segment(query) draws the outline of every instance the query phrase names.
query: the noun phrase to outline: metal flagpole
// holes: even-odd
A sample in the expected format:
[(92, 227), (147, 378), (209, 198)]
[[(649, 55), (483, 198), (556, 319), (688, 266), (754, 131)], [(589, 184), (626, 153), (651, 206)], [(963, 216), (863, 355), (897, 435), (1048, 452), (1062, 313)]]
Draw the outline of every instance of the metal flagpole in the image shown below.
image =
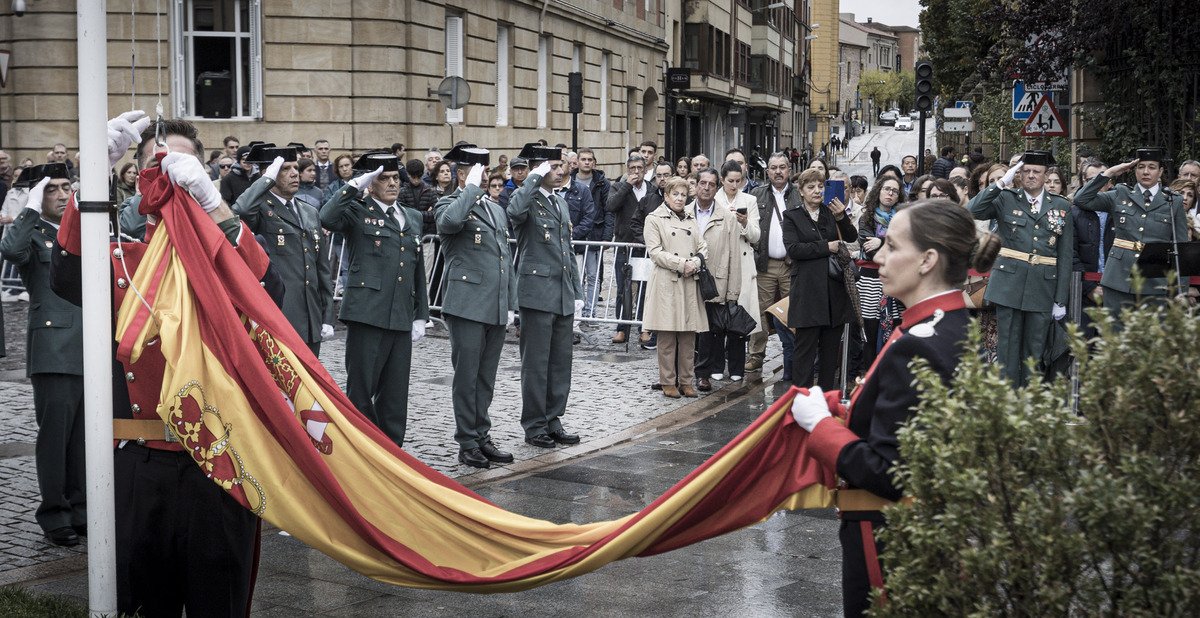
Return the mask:
[(109, 163), (107, 149), (107, 96), (106, 1), (77, 1), (78, 98), (80, 161), (80, 188), (76, 198), (81, 215), (82, 289), (84, 323), (83, 330), (85, 431), (87, 484), (89, 611), (91, 616), (116, 615), (117, 597), (116, 593), (115, 516), (111, 365), (112, 361), (112, 312), (109, 248)]

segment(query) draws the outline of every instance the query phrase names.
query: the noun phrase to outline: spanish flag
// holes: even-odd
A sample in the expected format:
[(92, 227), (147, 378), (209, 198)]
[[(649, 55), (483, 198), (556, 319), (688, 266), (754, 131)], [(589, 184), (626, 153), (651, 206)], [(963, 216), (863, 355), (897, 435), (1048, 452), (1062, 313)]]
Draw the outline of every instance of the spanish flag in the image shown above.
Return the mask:
[(236, 250), (190, 196), (152, 169), (142, 173), (143, 212), (157, 210), (161, 222), (133, 279), (147, 302), (128, 294), (118, 311), (116, 338), (133, 356), (156, 337), (167, 361), (157, 411), (210, 478), (260, 517), (366, 576), (395, 585), (482, 593), (518, 591), (586, 573), (614, 560), (660, 553), (757, 523), (781, 509), (830, 507), (834, 475), (805, 455), (807, 433), (794, 426), (789, 410), (796, 389), (784, 396), (727, 446), (646, 508), (617, 520), (583, 524), (556, 524), (504, 511), (430, 468), (396, 446), (357, 411), (272, 302)]

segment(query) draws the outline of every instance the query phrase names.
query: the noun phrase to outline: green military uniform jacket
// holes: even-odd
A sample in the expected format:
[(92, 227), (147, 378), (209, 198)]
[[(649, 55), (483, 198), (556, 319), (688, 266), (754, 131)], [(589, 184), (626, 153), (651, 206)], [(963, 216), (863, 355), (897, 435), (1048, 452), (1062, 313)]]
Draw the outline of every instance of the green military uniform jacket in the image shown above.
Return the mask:
[(565, 316), (574, 314), (574, 300), (583, 300), (583, 290), (571, 242), (572, 235), (569, 207), (564, 199), (557, 195), (545, 196), (538, 190), (542, 176), (531, 173), (521, 187), (512, 193), (507, 212), (517, 238), (518, 248), (518, 306)]
[(435, 206), (437, 228), (442, 240), (442, 254), (446, 265), (441, 288), (443, 292), (443, 313), (487, 324), (507, 325), (507, 312), (517, 310), (517, 278), (513, 268), (514, 264), (509, 242), (508, 218), (503, 208), (482, 200), (483, 192), (478, 186), (469, 185), (440, 199)]
[(293, 198), (300, 215), (300, 220), (270, 189), (276, 183), (268, 178), (258, 178), (238, 199), (232, 208), (254, 233), (264, 237), (268, 254), (284, 282), (285, 290), (282, 311), (304, 341), (311, 343), (320, 342), (322, 324), (333, 324), (333, 278), (317, 209), (307, 203)]
[[(1144, 188), (1120, 184), (1110, 191), (1099, 192), (1109, 179), (1100, 174), (1076, 193), (1074, 204), (1085, 210), (1108, 212), (1114, 219), (1114, 239), (1142, 243), (1172, 241), (1172, 209), (1174, 213), (1174, 232), (1179, 242), (1187, 242), (1188, 238), (1186, 215), (1181, 195), (1161, 185), (1149, 205), (1145, 203)], [(1101, 286), (1130, 294), (1134, 293), (1130, 281), (1131, 269), (1141, 255), (1141, 251), (1119, 247), (1114, 243), (1106, 260)], [(1141, 294), (1165, 294), (1166, 279), (1147, 279)]]
[(1044, 203), (1037, 214), (1032, 212), (1028, 197), (1023, 189), (1001, 189), (994, 183), (972, 199), (968, 206), (973, 216), (980, 220), (995, 219), (1003, 247), (1031, 255), (1057, 259), (1056, 264), (1034, 264), (1027, 260), (1003, 256), (998, 257), (991, 271), (985, 299), (998, 305), (1029, 312), (1050, 312), (1053, 302), (1064, 305), (1068, 302), (1074, 231), (1069, 202), (1063, 197), (1043, 190)]
[(40, 213), (26, 207), (0, 241), (0, 253), (7, 260), (17, 266), (30, 298), (26, 347), (27, 353), (26, 376), (45, 373), (56, 374), (83, 375), (82, 343), (82, 309), (56, 295), (50, 285), (50, 269), (51, 251), (57, 232), (57, 227), (41, 218)]
[(344, 322), (357, 322), (388, 330), (411, 331), (413, 321), (429, 319), (427, 291), (421, 239), (422, 215), (418, 211), (395, 204), (405, 215), (405, 225), (403, 230), (395, 218), (387, 215), (383, 206), (370, 197), (359, 200), (359, 193), (353, 186), (347, 185), (338, 190), (322, 208), (320, 214), (321, 225), (327, 229), (344, 234), (349, 251), (349, 267), (339, 319)]

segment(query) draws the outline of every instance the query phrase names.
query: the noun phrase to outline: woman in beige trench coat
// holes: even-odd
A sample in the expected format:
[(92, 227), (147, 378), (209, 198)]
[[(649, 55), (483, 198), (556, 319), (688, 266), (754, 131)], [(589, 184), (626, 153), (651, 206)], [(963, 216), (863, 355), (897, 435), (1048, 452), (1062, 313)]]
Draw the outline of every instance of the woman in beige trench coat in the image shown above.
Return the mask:
[[(744, 185), (744, 173), (740, 164), (734, 161), (728, 161), (721, 167), (722, 189), (716, 194), (716, 201), (733, 212), (741, 226), (739, 248), (741, 259), (741, 292), (737, 301), (758, 323), (761, 317), (757, 288), (757, 270), (755, 262), (754, 246), (759, 240), (761, 233), (758, 217), (746, 213), (757, 213), (757, 202), (754, 196), (741, 190)], [(731, 364), (731, 380), (738, 381), (742, 376), (742, 372)], [(760, 322), (751, 333), (752, 335), (763, 330)]]
[(661, 386), (665, 396), (676, 398), (682, 395), (692, 397), (699, 395), (693, 387), (696, 332), (708, 331), (708, 323), (695, 275), (700, 265), (700, 255), (706, 255), (707, 248), (694, 219), (685, 209), (688, 198), (687, 180), (675, 176), (664, 187), (664, 203), (646, 217), (644, 231), (647, 254), (654, 264), (649, 280), (642, 329), (657, 333), (657, 351)]

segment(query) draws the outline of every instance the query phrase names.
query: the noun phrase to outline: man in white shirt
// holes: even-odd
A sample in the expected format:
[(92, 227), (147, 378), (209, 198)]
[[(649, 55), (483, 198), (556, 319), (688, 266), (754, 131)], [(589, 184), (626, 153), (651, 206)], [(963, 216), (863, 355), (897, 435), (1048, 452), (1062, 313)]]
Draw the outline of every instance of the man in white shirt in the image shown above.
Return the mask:
[[(785, 211), (801, 207), (802, 203), (801, 195), (788, 181), (790, 174), (789, 158), (783, 153), (775, 153), (769, 158), (767, 172), (768, 184), (757, 187), (752, 192), (758, 203), (759, 217), (762, 234), (755, 247), (758, 288), (760, 307), (764, 312), (760, 324), (769, 324), (766, 310), (775, 303), (777, 298), (787, 298), (790, 293), (790, 261), (787, 256), (782, 237), (782, 219)], [(762, 367), (768, 335), (766, 327), (752, 336), (749, 347), (749, 356), (745, 365), (745, 371), (758, 371)], [(784, 349), (785, 358), (790, 358), (790, 349)]]

